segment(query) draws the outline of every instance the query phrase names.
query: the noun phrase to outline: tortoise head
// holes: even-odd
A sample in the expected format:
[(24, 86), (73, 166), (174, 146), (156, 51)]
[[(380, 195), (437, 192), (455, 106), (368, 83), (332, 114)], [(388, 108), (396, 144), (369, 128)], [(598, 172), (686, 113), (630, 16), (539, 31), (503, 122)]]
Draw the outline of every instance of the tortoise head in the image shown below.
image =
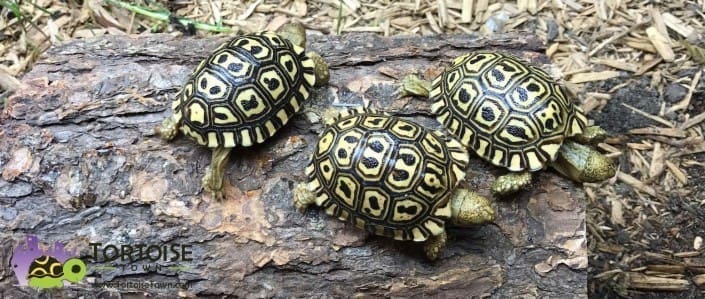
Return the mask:
[(293, 44), (300, 47), (305, 48), (306, 44), (306, 35), (304, 26), (298, 22), (293, 22), (285, 24), (281, 27), (275, 32), (283, 38), (289, 40)]
[(457, 189), (452, 196), (450, 206), (451, 204), (451, 223), (456, 226), (464, 227), (474, 225), (482, 224), (494, 221), (495, 217), (495, 212), (489, 200), (486, 198), (474, 192), (464, 189)]
[[(289, 41), (294, 45), (302, 48), (306, 48), (306, 34), (305, 27), (299, 22), (291, 22), (280, 27), (276, 32), (279, 36)], [(328, 64), (325, 61), (318, 53), (310, 52), (306, 54), (314, 63), (315, 86), (322, 86), (328, 83), (330, 76)]]

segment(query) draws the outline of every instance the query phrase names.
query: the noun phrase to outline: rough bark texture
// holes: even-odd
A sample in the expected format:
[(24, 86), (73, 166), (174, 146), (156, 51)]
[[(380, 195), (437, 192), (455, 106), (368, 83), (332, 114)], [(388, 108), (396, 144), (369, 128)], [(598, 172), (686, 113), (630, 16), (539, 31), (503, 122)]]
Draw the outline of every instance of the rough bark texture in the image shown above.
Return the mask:
[[(293, 184), (304, 180), (303, 169), (322, 126), (317, 116), (327, 107), (366, 104), (437, 127), (426, 101), (416, 98), (394, 99), (397, 78), (415, 71), (428, 79), (436, 75), (457, 55), (479, 48), (509, 51), (544, 66), (547, 61), (537, 37), (513, 35), (484, 38), (469, 36), (396, 37), (388, 38), (363, 34), (338, 37), (310, 36), (308, 49), (320, 52), (332, 67), (331, 85), (319, 89), (292, 122), (262, 146), (235, 149), (226, 170), (226, 201), (214, 202), (200, 190), (200, 179), (210, 160), (210, 151), (181, 136), (171, 143), (162, 142), (151, 131), (170, 111), (168, 104), (197, 63), (222, 40), (152, 35), (142, 37), (112, 36), (68, 42), (50, 49), (22, 80), (22, 88), (6, 102), (0, 133), (0, 243), (0, 298), (36, 295), (37, 291), (19, 286), (11, 267), (12, 250), (28, 235), (36, 235), (43, 244), (59, 241), (78, 251), (89, 268), (87, 280), (49, 292), (60, 297), (98, 296), (93, 282), (150, 281), (190, 283), (187, 289), (119, 288), (102, 289), (102, 293), (163, 296), (230, 295), (237, 297), (348, 296), (361, 294), (392, 297), (426, 296), (469, 297), (586, 297), (586, 255), (584, 221), (584, 193), (579, 186), (547, 170), (535, 176), (532, 188), (513, 197), (494, 200), (499, 215), (494, 224), (468, 229), (449, 228), (449, 245), (436, 262), (427, 262), (420, 245), (368, 235), (313, 208), (303, 214), (296, 212), (291, 203)], [(180, 264), (182, 269), (132, 270), (131, 264), (144, 265), (150, 261), (96, 263), (89, 242), (108, 244), (192, 244), (192, 262), (157, 262), (165, 266)], [(503, 171), (473, 157), (466, 185), (489, 197), (488, 186)], [(117, 266), (117, 269), (103, 269), (98, 266)]]

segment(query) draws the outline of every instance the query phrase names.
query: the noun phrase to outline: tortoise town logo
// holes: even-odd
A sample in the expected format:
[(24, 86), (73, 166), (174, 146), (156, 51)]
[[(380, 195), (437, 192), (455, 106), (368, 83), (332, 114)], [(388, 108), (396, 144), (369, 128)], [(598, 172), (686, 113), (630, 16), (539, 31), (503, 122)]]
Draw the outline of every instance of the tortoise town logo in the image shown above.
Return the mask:
[(39, 247), (39, 243), (36, 236), (27, 236), (26, 240), (22, 242), (15, 248), (11, 261), (13, 270), (21, 286), (28, 286), (42, 289), (63, 287), (66, 282), (71, 283), (76, 283), (82, 280), (86, 275), (86, 265), (81, 259), (74, 257), (77, 252), (72, 252), (65, 249), (63, 244), (59, 242), (55, 242), (53, 247), (44, 250)]

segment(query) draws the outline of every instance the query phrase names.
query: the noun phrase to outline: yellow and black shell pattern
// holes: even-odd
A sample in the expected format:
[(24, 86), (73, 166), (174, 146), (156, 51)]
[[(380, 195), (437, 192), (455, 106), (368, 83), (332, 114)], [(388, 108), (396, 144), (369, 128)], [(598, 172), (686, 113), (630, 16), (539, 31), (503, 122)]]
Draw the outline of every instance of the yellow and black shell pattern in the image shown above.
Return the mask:
[(306, 172), (309, 178), (308, 188), (316, 195), (316, 204), (324, 209), (326, 213), (341, 220), (351, 222), (357, 227), (374, 234), (401, 240), (423, 241), (444, 231), (444, 225), (451, 215), (449, 200), (451, 192), (465, 176), (464, 170), (468, 164), (468, 151), (457, 141), (436, 131), (429, 130), (411, 121), (373, 111), (358, 110), (343, 113), (335, 123), (327, 127), (321, 134)]
[(311, 89), (315, 82), (314, 63), (306, 54), (304, 49), (295, 45), (273, 32), (259, 33), (239, 36), (223, 44), (200, 63), (171, 105), (177, 119), (181, 124), (180, 129), (184, 134), (193, 138), (200, 144), (210, 147), (225, 147), (246, 146), (261, 143), (286, 124), (309, 96)]
[(63, 276), (63, 268), (62, 263), (55, 258), (50, 256), (43, 255), (39, 257), (32, 261), (29, 268), (29, 273), (28, 278), (40, 278), (47, 277), (58, 278)]
[(432, 102), (432, 112), (437, 115), (437, 119), (463, 144), (474, 150), (476, 154), (497, 166), (505, 167), (512, 171), (535, 171), (544, 168), (548, 161), (554, 161), (564, 138), (582, 133), (587, 121), (581, 109), (572, 103), (561, 85), (554, 81), (545, 71), (529, 64), (514, 56), (497, 52), (478, 51), (458, 57), (448, 69), (433, 81), (430, 95)]

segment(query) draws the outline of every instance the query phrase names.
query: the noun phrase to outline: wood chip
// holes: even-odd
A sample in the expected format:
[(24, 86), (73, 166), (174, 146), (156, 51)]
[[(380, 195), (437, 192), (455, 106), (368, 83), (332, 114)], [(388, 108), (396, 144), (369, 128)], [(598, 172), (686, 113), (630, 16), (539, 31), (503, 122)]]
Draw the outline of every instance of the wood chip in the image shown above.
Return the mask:
[(617, 77), (621, 74), (617, 71), (603, 71), (601, 72), (588, 72), (575, 74), (571, 76), (570, 82), (575, 83), (582, 83), (594, 81), (601, 81)]
[(684, 291), (689, 289), (690, 285), (689, 280), (681, 279), (665, 278), (661, 277), (644, 275), (644, 274), (632, 272), (627, 273), (627, 288), (632, 289), (637, 289), (655, 291)]
[(475, 21), (477, 23), (481, 23), (485, 21), (483, 16), (489, 5), (487, 0), (476, 0), (475, 3), (474, 9)]
[(279, 15), (275, 17), (266, 25), (265, 30), (268, 31), (274, 31), (278, 29), (285, 24), (289, 22), (289, 18), (283, 15)]
[(705, 112), (703, 112), (685, 121), (680, 127), (680, 128), (685, 129), (687, 129), (696, 125), (704, 121), (705, 121)]
[(294, 1), (291, 6), (291, 10), (292, 15), (299, 17), (303, 17), (307, 15), (308, 9), (308, 7), (305, 0), (295, 0)]
[[(437, 0), (438, 6), (438, 21), (439, 27), (443, 28), (447, 25), (449, 20), (447, 7), (446, 0)], [(438, 33), (442, 33), (442, 30), (441, 32)]]
[(652, 26), (648, 28), (647, 27), (646, 32), (651, 42), (657, 51), (666, 62), (672, 62), (675, 58), (675, 54), (671, 48), (669, 39), (660, 33), (656, 27)]
[(634, 40), (630, 40), (625, 42), (626, 45), (632, 48), (644, 51), (651, 53), (657, 53), (657, 51), (653, 44), (648, 41)]
[(699, 257), (695, 256), (697, 257), (692, 257), (684, 258), (684, 264), (689, 267), (694, 267), (705, 268), (705, 258)]
[(635, 189), (657, 198), (659, 197), (655, 190), (651, 187), (645, 184), (641, 181), (628, 174), (618, 171), (617, 174), (617, 178), (621, 181)]
[(627, 143), (627, 147), (631, 149), (646, 151), (647, 150), (651, 150), (653, 149), (653, 145), (642, 143)]
[(472, 0), (462, 0), (462, 5), (461, 22), (466, 23), (468, 23), (472, 21), (473, 9), (473, 5), (474, 1)]
[(705, 274), (701, 274), (694, 276), (693, 279), (694, 284), (700, 287), (704, 285), (705, 285)]
[(255, 10), (261, 4), (263, 0), (257, 0), (248, 7), (242, 14), (237, 17), (237, 20), (242, 21), (243, 21), (250, 17), (250, 16)]
[(625, 228), (626, 224), (623, 214), (623, 206), (621, 202), (617, 199), (615, 198), (608, 198), (608, 202), (610, 203), (611, 209), (610, 219), (612, 223), (617, 224)]
[(442, 31), (441, 29), (434, 18), (433, 13), (432, 15), (431, 11), (427, 11), (425, 15), (430, 26), (433, 31), (438, 34), (442, 33)]
[(671, 122), (658, 116), (652, 115), (645, 112), (639, 109), (625, 103), (622, 103), (622, 105), (643, 116), (658, 122), (672, 128), (676, 126)]
[(655, 66), (659, 64), (663, 61), (663, 57), (658, 57), (658, 58), (646, 61), (647, 62), (643, 63), (634, 75), (638, 76), (642, 75), (651, 69)]
[(693, 27), (683, 23), (683, 21), (670, 13), (666, 12), (667, 13), (662, 13), (662, 19), (666, 26), (682, 36), (687, 39), (694, 35), (695, 31)]
[(685, 131), (679, 128), (672, 128), (650, 127), (646, 127), (644, 128), (638, 128), (629, 130), (629, 134), (642, 135), (657, 135), (671, 137), (682, 138), (686, 137)]
[(697, 236), (694, 238), (693, 245), (694, 250), (700, 250), (702, 248), (703, 242), (703, 238), (699, 236)]
[(669, 171), (682, 185), (686, 185), (687, 183), (687, 177), (685, 173), (676, 165), (666, 159), (665, 164)]
[(686, 267), (682, 265), (671, 265), (665, 264), (663, 265), (647, 265), (647, 269), (651, 271), (666, 273), (677, 274), (682, 274), (686, 271)]
[(355, 0), (342, 0), (342, 1), (352, 12), (356, 12), (360, 7), (361, 6), (359, 1)]
[(645, 24), (645, 22), (643, 23), (639, 23), (635, 24), (629, 28), (615, 35), (610, 36), (610, 37), (601, 43), (593, 49), (588, 53), (588, 57), (590, 57), (597, 53), (600, 50), (606, 46), (625, 36), (633, 31), (638, 28), (639, 28)]
[(660, 143), (655, 142), (654, 147), (652, 153), (652, 157), (651, 162), (649, 166), (648, 176), (653, 179), (657, 177), (664, 171), (665, 167), (664, 163), (666, 156), (665, 158), (666, 153), (662, 148)]
[(621, 273), (624, 271), (618, 268), (616, 269), (614, 269), (602, 272), (595, 276), (595, 279), (599, 279), (604, 277), (613, 276), (616, 274)]
[(667, 110), (667, 114), (668, 113), (680, 110), (685, 109), (690, 105), (691, 98), (694, 91), (696, 87), (700, 80), (702, 74), (704, 70), (702, 67), (698, 72), (696, 72), (693, 78), (686, 94), (683, 99)]
[(632, 72), (636, 72), (638, 68), (636, 64), (624, 61), (625, 60), (619, 60), (603, 58), (597, 58), (591, 60), (595, 63), (606, 65), (615, 68), (623, 70)]
[(584, 11), (585, 9), (582, 5), (572, 0), (559, 0), (555, 2), (561, 2), (565, 4), (565, 5), (573, 10), (578, 11)]
[(682, 252), (674, 253), (673, 255), (674, 257), (683, 258), (688, 258), (700, 256), (702, 253), (698, 251), (690, 251), (686, 252)]
[(606, 143), (599, 143), (598, 146), (601, 149), (611, 154), (621, 155), (622, 153), (622, 151), (615, 147)]
[(377, 32), (381, 33), (384, 32), (383, 28), (382, 28), (378, 26), (359, 26), (355, 27), (345, 28), (341, 31), (348, 32)]
[(658, 7), (653, 6), (649, 8), (649, 12), (653, 23), (653, 27), (657, 29), (661, 36), (662, 36), (667, 40), (670, 45), (672, 42), (668, 35), (668, 32), (665, 24), (662, 18), (662, 14), (660, 12)]

